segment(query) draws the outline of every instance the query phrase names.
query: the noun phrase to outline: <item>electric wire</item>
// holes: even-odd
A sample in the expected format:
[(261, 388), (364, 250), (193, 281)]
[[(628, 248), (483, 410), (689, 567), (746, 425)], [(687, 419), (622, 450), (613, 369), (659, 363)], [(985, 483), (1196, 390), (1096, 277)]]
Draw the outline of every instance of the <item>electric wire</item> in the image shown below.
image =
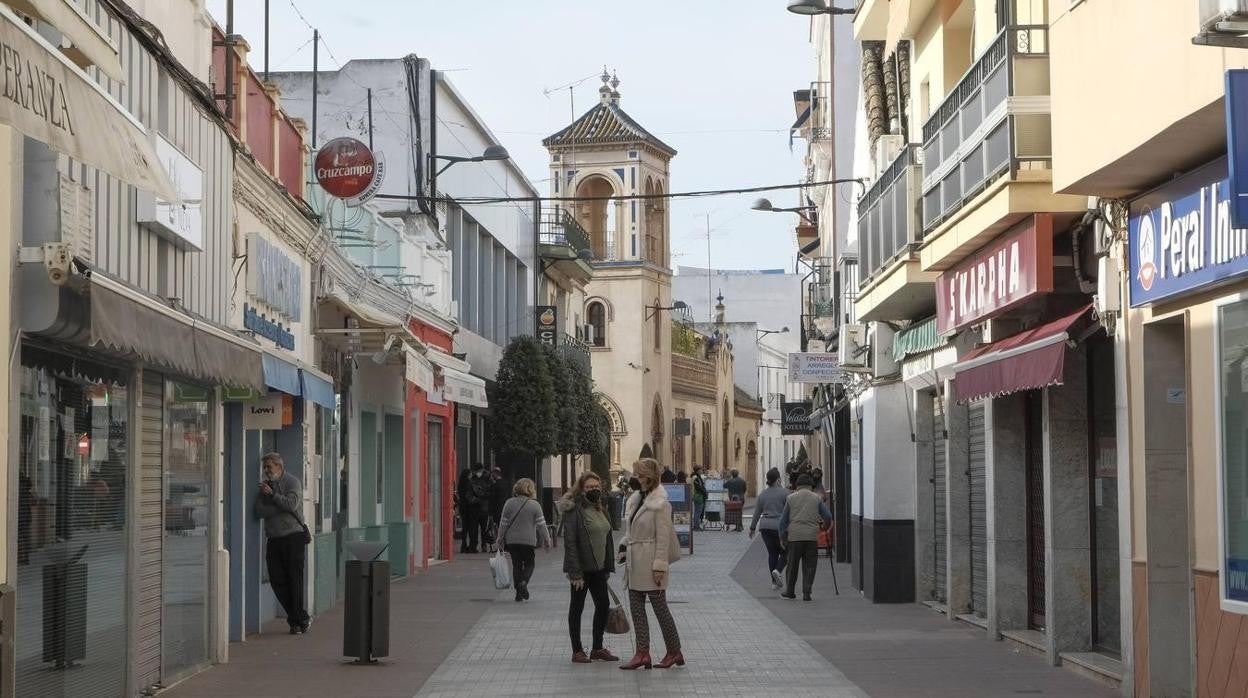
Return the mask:
[(433, 197), (417, 195), (391, 194), (376, 194), (375, 199), (432, 201), (447, 200), (459, 204), (481, 204), (527, 202), (578, 202), (683, 199), (801, 189), (817, 186), (856, 183), (865, 189), (865, 180), (861, 178), (839, 178), (815, 182), (775, 185), (768, 185), (752, 187), (682, 192), (667, 192), (651, 194), (637, 194), (610, 196), (581, 196), (489, 197)]

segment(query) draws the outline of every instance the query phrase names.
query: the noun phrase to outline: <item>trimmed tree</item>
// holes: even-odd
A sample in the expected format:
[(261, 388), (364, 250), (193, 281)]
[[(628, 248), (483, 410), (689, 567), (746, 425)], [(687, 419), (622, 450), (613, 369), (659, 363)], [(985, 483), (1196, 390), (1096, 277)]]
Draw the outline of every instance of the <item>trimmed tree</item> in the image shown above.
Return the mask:
[(557, 423), (555, 389), (550, 371), (549, 361), (540, 342), (532, 336), (519, 336), (512, 340), (503, 354), (489, 399), (493, 414), (491, 421), (492, 444), (496, 452), (525, 457), (535, 463), (533, 459), (556, 452)]
[(570, 362), (566, 361), (560, 353), (552, 347), (545, 345), (544, 350), (554, 390), (554, 399), (556, 419), (555, 449), (546, 455), (569, 454), (579, 453), (578, 407), (576, 403), (573, 370)]

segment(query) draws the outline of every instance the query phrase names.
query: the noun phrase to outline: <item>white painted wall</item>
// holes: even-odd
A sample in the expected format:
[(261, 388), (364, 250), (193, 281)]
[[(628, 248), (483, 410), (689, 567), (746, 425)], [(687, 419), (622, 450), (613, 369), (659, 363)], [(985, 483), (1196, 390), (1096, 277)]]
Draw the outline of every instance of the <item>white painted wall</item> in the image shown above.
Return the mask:
[[(906, 403), (906, 391), (902, 383), (894, 383), (869, 389), (853, 401), (851, 408), (855, 419), (860, 414), (863, 422), (861, 443), (863, 503), (858, 501), (858, 488), (854, 487), (854, 513), (861, 511), (866, 518), (874, 520), (901, 519), (914, 519), (916, 506), (916, 485), (913, 475), (913, 445), (909, 438), (899, 438), (898, 425), (908, 424), (910, 419)], [(852, 477), (859, 477), (856, 470)]]

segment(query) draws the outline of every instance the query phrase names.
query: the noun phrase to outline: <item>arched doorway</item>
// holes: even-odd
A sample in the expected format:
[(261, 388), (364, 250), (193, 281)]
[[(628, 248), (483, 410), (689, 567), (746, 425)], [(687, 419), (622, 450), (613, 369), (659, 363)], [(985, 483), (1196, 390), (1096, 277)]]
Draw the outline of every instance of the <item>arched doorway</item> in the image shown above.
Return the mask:
[(597, 259), (608, 260), (617, 258), (616, 239), (619, 218), (618, 201), (606, 199), (618, 195), (612, 184), (606, 177), (594, 175), (586, 178), (579, 183), (575, 191), (575, 196), (597, 199), (589, 201), (580, 201), (575, 204), (576, 220), (589, 233), (593, 255)]

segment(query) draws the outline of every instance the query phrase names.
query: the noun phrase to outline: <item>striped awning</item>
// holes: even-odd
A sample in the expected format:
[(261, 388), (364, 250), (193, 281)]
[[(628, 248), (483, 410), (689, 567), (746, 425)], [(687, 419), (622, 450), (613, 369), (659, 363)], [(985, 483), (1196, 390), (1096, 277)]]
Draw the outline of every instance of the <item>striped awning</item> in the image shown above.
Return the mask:
[(945, 339), (938, 334), (936, 326), (936, 317), (934, 316), (923, 321), (913, 324), (897, 333), (894, 338), (893, 351), (893, 358), (897, 361), (902, 361), (908, 356), (922, 353), (936, 349), (945, 344)]

